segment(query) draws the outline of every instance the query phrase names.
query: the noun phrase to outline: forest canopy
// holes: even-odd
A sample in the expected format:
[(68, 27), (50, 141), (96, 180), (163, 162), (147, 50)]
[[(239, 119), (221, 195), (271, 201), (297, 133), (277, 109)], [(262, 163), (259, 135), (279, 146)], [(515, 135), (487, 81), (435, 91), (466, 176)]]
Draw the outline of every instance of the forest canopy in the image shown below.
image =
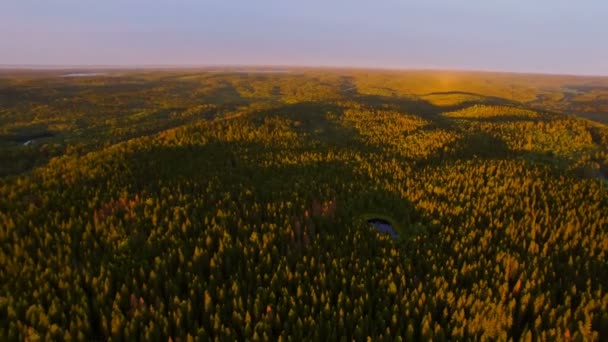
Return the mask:
[[(165, 340), (372, 340), (608, 340), (608, 142), (606, 78), (450, 72), (285, 69), (275, 73), (250, 70), (104, 71), (91, 76), (67, 77), (57, 71), (13, 71), (0, 74), (0, 339)], [(389, 217), (399, 235), (395, 238), (374, 230), (369, 217)]]

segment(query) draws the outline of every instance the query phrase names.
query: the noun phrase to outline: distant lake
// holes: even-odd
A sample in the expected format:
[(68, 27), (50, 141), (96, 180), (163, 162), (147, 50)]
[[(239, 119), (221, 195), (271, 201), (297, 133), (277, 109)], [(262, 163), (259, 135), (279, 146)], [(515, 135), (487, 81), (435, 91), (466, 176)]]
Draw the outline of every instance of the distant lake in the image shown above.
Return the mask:
[(89, 73), (71, 73), (63, 75), (62, 77), (85, 77), (100, 76), (105, 75), (105, 73), (101, 73), (91, 72)]
[(231, 69), (221, 70), (215, 69), (217, 70), (209, 70), (209, 72), (218, 73), (249, 73), (254, 74), (258, 73), (262, 74), (266, 73), (267, 74), (271, 74), (275, 73), (280, 74), (288, 73), (292, 72), (290, 70), (280, 69)]

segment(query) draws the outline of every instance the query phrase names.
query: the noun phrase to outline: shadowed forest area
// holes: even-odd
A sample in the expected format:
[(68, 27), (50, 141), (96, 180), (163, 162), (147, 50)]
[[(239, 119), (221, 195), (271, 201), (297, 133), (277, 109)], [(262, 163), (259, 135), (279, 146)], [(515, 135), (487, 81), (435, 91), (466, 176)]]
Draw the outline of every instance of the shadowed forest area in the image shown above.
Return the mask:
[[(608, 78), (465, 72), (247, 68), (236, 70), (108, 70), (88, 74), (81, 71), (0, 71), (0, 265), (0, 339), (157, 340), (365, 340), (368, 336), (376, 340), (608, 340), (608, 138)], [(397, 234), (382, 234), (369, 221), (390, 223)]]

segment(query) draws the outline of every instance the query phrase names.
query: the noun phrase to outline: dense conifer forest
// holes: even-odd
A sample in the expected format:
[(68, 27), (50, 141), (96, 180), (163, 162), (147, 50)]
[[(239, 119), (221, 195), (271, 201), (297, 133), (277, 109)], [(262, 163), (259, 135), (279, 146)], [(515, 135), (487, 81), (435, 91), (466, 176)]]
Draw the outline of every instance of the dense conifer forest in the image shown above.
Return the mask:
[[(284, 69), (241, 69), (237, 70), (105, 70), (96, 75), (72, 77), (57, 71), (5, 71), (0, 74), (0, 340), (218, 340), (343, 341), (352, 340), (608, 340), (608, 125), (608, 78), (451, 72)], [(375, 217), (389, 221), (397, 231), (398, 237), (379, 232), (366, 221)]]

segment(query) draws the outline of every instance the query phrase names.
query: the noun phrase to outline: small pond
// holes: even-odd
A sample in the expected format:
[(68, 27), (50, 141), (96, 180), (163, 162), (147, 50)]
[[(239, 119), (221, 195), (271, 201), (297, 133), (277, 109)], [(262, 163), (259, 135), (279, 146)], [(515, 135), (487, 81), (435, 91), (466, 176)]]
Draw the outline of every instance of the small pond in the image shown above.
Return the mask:
[(399, 237), (396, 231), (393, 227), (391, 223), (383, 219), (377, 218), (373, 218), (368, 220), (367, 221), (367, 222), (375, 227), (378, 232), (388, 234), (395, 239)]

